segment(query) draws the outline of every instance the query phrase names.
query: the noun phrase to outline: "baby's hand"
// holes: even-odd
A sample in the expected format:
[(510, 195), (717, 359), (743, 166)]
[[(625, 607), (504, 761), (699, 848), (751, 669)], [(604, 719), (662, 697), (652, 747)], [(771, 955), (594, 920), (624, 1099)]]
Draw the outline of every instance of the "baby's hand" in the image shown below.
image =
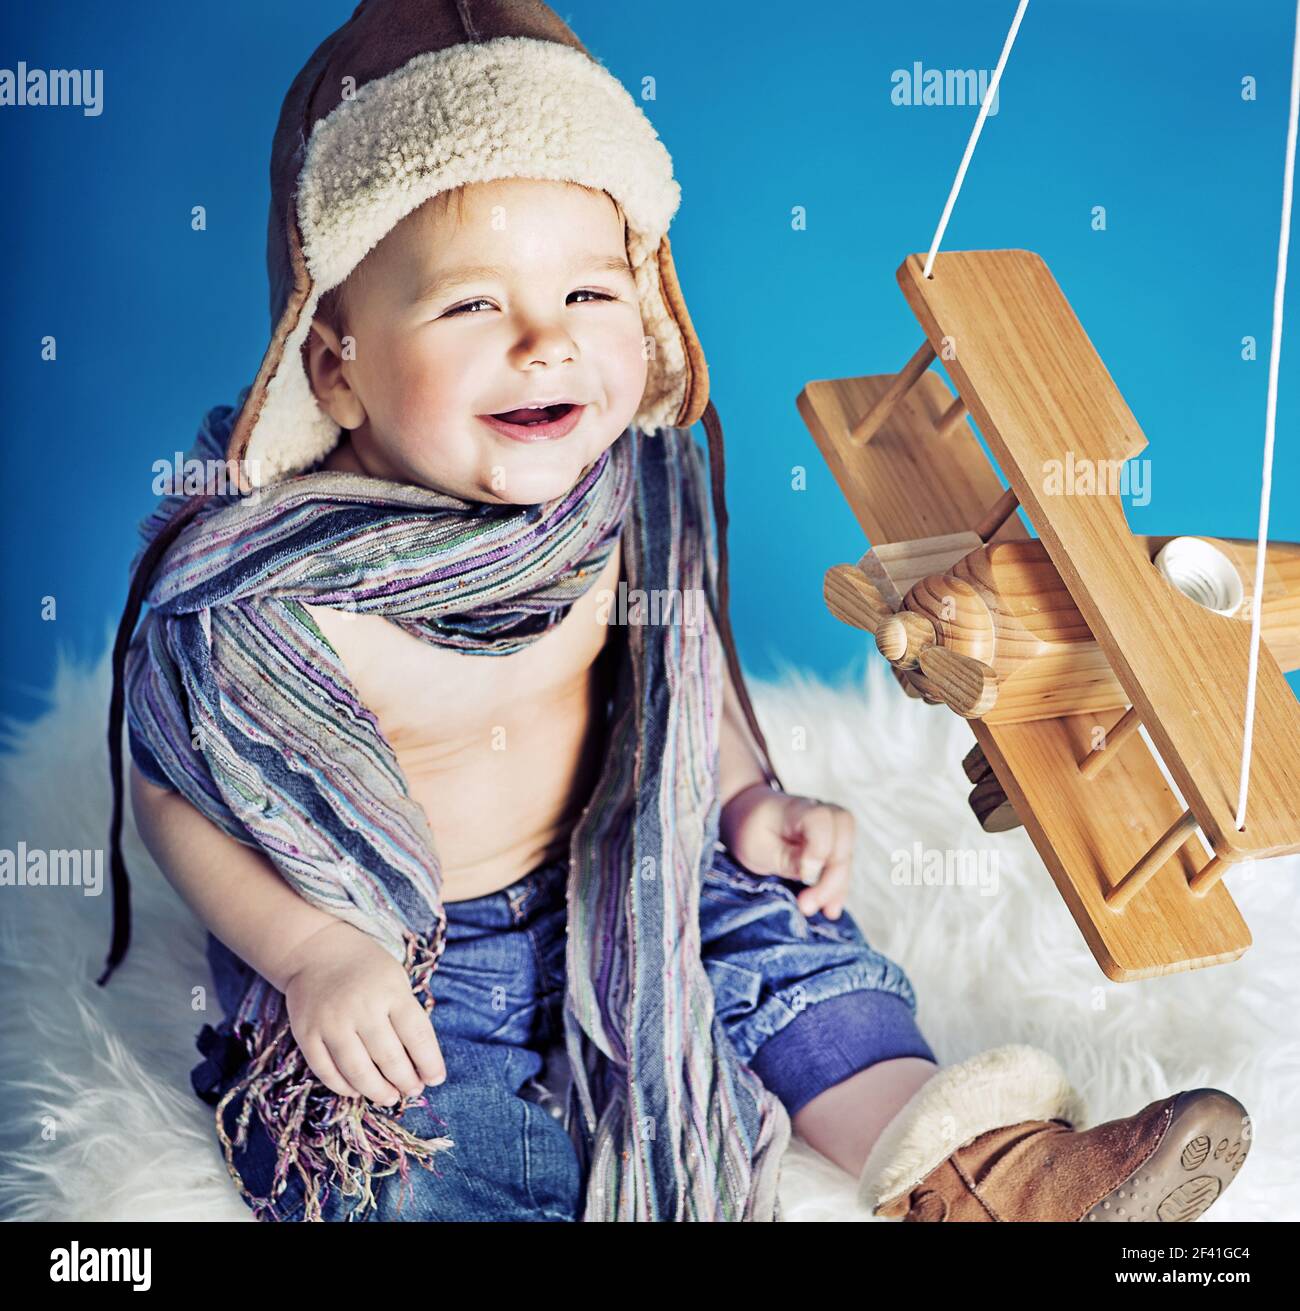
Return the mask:
[(737, 793), (722, 810), (719, 836), (736, 860), (756, 874), (777, 875), (815, 885), (798, 895), (799, 908), (809, 917), (822, 909), (829, 919), (837, 919), (842, 912), (849, 880), (855, 821), (853, 814), (837, 804), (786, 794), (759, 782)]
[(377, 1104), (392, 1105), (402, 1096), (419, 1096), (426, 1085), (440, 1084), (446, 1077), (445, 1064), (429, 1018), (413, 992), (404, 968), (373, 938), (341, 920), (317, 931), (295, 954), (284, 991), (292, 1032), (312, 1072), (332, 1091), (345, 1097), (365, 1096)]

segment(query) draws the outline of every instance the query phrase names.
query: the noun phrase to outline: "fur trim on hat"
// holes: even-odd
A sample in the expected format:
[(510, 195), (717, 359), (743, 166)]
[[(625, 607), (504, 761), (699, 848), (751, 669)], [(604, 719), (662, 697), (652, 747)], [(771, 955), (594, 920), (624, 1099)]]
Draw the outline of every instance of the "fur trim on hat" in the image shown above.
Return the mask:
[(1011, 1044), (982, 1052), (963, 1062), (943, 1068), (920, 1087), (883, 1130), (864, 1165), (857, 1188), (860, 1202), (874, 1212), (906, 1193), (962, 1145), (992, 1129), (1029, 1120), (1062, 1120), (1077, 1128), (1084, 1120), (1086, 1107), (1058, 1062), (1048, 1053), (1026, 1044)]
[(300, 358), (321, 294), (340, 284), (396, 224), (437, 193), (475, 182), (517, 177), (569, 181), (607, 192), (620, 203), (628, 222), (627, 252), (638, 290), (645, 334), (652, 339), (646, 390), (633, 424), (647, 432), (670, 425), (682, 410), (691, 385), (691, 367), (661, 282), (660, 245), (681, 198), (668, 152), (628, 90), (588, 53), (552, 41), (510, 36), (419, 55), (392, 73), (366, 83), (314, 125), (297, 185), (297, 215), (311, 291), (289, 335), (244, 455), (249, 482), (256, 487), (310, 467), (335, 447), (341, 430), (316, 402)]

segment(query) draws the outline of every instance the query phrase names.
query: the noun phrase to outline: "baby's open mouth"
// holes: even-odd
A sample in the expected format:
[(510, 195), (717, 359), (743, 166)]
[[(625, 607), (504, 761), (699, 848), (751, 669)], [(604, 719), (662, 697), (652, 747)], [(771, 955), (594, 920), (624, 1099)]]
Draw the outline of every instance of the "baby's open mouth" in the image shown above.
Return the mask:
[(532, 444), (538, 444), (564, 439), (581, 424), (586, 408), (586, 404), (563, 402), (547, 406), (521, 407), (499, 413), (478, 416), (481, 422), (511, 441)]
[(570, 404), (561, 404), (538, 409), (520, 408), (491, 416), (501, 421), (528, 426), (554, 421), (569, 413), (575, 407)]

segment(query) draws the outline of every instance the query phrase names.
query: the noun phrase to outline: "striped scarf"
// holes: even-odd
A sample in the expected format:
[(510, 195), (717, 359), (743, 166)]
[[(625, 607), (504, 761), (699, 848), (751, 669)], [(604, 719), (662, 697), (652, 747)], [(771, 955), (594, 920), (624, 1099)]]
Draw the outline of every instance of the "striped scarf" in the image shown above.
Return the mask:
[[(225, 833), (259, 847), (301, 897), (377, 938), (406, 967), (414, 993), (432, 1015), (430, 981), (446, 944), (439, 858), (426, 813), (411, 796), (395, 756), (303, 602), (384, 616), (418, 638), (471, 655), (505, 655), (529, 645), (557, 625), (597, 578), (621, 534), (629, 593), (684, 598), (704, 588), (712, 606), (702, 627), (631, 622), (620, 648), (605, 767), (570, 839), (565, 1040), (571, 1073), (566, 1120), (587, 1179), (584, 1220), (779, 1220), (778, 1171), (791, 1129), (784, 1107), (739, 1060), (717, 1018), (699, 947), (699, 886), (717, 840), (722, 647), (701, 450), (684, 428), (647, 435), (629, 427), (562, 498), (531, 507), (473, 503), (412, 485), (332, 471), (306, 472), (248, 496), (169, 497), (145, 523), (140, 592), (151, 611), (127, 650), (134, 615), (118, 634), (124, 686), (114, 690), (116, 782), (120, 783), (122, 691), (132, 746)], [(294, 1040), (281, 993), (249, 969), (250, 985), (222, 1031), (242, 1042), (247, 1058), (216, 1112), (229, 1172), (260, 1219), (295, 1170), (305, 1186), (307, 1219), (319, 1219), (327, 1186), (373, 1207), (375, 1180), (431, 1163), (455, 1138), (419, 1139), (382, 1107), (334, 1094), (313, 1076)], [(279, 1149), (274, 1186), (265, 1199), (251, 1196), (233, 1165), (255, 1113)], [(126, 949), (127, 878), (117, 845), (121, 798), (115, 794), (113, 841), (115, 938), (104, 982)], [(210, 411), (192, 456), (222, 461), (236, 408)]]

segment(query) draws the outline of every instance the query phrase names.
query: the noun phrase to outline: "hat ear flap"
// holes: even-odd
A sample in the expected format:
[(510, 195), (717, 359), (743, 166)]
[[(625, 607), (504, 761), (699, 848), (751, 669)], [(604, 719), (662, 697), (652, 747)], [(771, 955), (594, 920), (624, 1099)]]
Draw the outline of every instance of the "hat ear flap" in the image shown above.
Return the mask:
[(669, 427), (688, 427), (702, 417), (708, 402), (708, 374), (704, 354), (690, 320), (678, 282), (667, 233), (663, 234), (654, 245), (630, 227), (627, 236), (628, 253), (637, 284), (645, 340), (648, 346), (646, 383), (641, 405), (632, 423), (646, 433)]
[[(310, 319), (319, 298), (304, 257), (296, 210), (296, 196), (290, 196), (284, 225), (292, 285), (261, 364), (230, 434), (226, 456), (237, 472), (241, 489), (249, 492), (266, 481), (256, 469), (245, 469), (244, 461), (259, 463), (259, 450), (263, 456), (269, 453), (265, 441), (250, 455), (255, 430), (262, 418), (271, 388), (281, 370), (298, 372), (291, 382), (310, 388), (301, 357), (301, 348), (310, 327)], [(319, 418), (337, 430), (324, 414), (320, 413)], [(286, 380), (282, 380), (277, 390), (284, 392)], [(301, 392), (300, 385), (289, 389)]]
[(661, 240), (658, 251), (659, 282), (663, 303), (670, 321), (680, 338), (684, 362), (684, 373), (681, 403), (676, 417), (669, 426), (681, 428), (689, 427), (703, 416), (709, 397), (709, 381), (705, 356), (690, 319), (677, 277), (668, 237), (666, 233)]

